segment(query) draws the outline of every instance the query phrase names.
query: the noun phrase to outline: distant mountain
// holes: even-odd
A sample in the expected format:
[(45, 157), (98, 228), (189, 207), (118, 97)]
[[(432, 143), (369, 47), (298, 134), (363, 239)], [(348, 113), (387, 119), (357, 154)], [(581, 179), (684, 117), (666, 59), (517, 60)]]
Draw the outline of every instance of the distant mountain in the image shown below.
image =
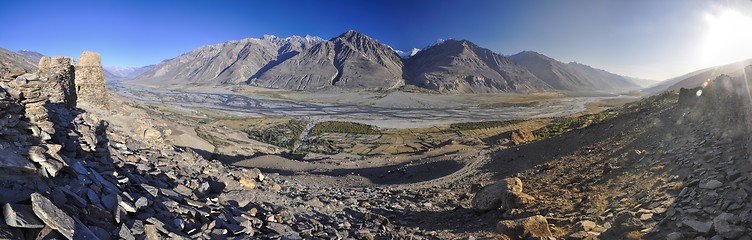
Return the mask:
[(633, 78), (612, 73), (601, 69), (597, 69), (590, 66), (575, 62), (569, 62), (567, 65), (576, 71), (582, 76), (586, 78), (589, 82), (593, 83), (597, 90), (635, 90), (643, 88), (639, 84), (634, 81)]
[(36, 63), (38, 64), (40, 60), (44, 55), (38, 52), (26, 50), (20, 50), (15, 53), (17, 53), (25, 57), (31, 61), (31, 62)]
[(27, 73), (36, 72), (38, 62), (33, 62), (25, 56), (8, 50), (0, 47), (0, 79), (10, 79)]
[(399, 56), (403, 59), (405, 59), (409, 58), (413, 56), (422, 49), (414, 48), (409, 52), (407, 52), (399, 50), (394, 50), (397, 54)]
[(509, 59), (488, 49), (482, 48), (466, 40), (457, 40), (449, 39), (433, 45), (419, 52), (405, 61), (407, 81), (410, 84), (445, 93), (479, 93), (502, 92), (523, 92), (544, 91), (552, 89), (549, 85)]
[(571, 91), (619, 91), (640, 89), (639, 81), (632, 78), (615, 74), (578, 63), (566, 64), (536, 52), (526, 51), (509, 57), (501, 55), (466, 40), (440, 39), (421, 50), (416, 48), (409, 52), (396, 50), (364, 34), (351, 30), (327, 41), (317, 37), (296, 37), (282, 38), (266, 35), (262, 38), (250, 38), (201, 47), (172, 59), (166, 60), (150, 68), (143, 68), (143, 74), (136, 74), (138, 70), (107, 68), (112, 74), (121, 78), (135, 78), (135, 82), (157, 85), (199, 85), (246, 84), (269, 88), (312, 91), (330, 88), (361, 89), (393, 89), (407, 84), (447, 93), (537, 92), (562, 90)]
[(294, 36), (287, 38), (282, 38), (266, 35), (262, 38), (252, 38), (230, 41), (220, 44), (204, 46), (172, 59), (165, 60), (142, 74), (135, 79), (136, 82), (158, 85), (178, 84), (193, 85), (209, 85), (241, 83), (247, 81), (250, 77), (271, 67), (301, 52), (322, 41), (321, 38), (308, 36), (304, 37)]
[(670, 79), (664, 81), (659, 84), (647, 89), (643, 90), (646, 94), (653, 95), (668, 90), (676, 90), (682, 88), (693, 88), (701, 85), (706, 81), (714, 79), (718, 76), (723, 75), (728, 75), (734, 77), (743, 75), (745, 67), (752, 65), (752, 59), (748, 59), (742, 61), (703, 69)]
[(376, 40), (361, 33), (350, 30), (330, 40), (319, 43), (304, 51), (284, 61), (251, 79), (250, 84), (268, 88), (278, 88), (298, 90), (314, 90), (331, 87), (366, 89), (392, 89), (403, 85), (402, 72), (403, 65), (401, 59), (392, 49)]
[(137, 67), (127, 67), (111, 66), (107, 66), (103, 67), (105, 71), (109, 72), (114, 76), (124, 79), (133, 79), (146, 72), (154, 68), (157, 65), (147, 65), (149, 66)]
[(648, 88), (656, 85), (660, 83), (661, 81), (658, 80), (646, 79), (624, 76), (634, 83), (638, 85), (643, 88)]
[(530, 51), (524, 51), (509, 57), (511, 60), (525, 68), (552, 87), (557, 90), (578, 91), (617, 91), (639, 89), (640, 87), (625, 77), (602, 70), (593, 68), (589, 66), (577, 63), (572, 63), (566, 64), (536, 52)]

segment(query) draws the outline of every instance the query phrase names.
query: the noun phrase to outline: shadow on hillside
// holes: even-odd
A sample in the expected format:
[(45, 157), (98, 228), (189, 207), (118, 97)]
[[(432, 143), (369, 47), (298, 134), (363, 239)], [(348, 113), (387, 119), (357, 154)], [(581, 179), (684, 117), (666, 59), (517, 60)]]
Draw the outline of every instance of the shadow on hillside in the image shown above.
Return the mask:
[[(456, 161), (446, 160), (415, 164), (407, 163), (386, 166), (354, 169), (350, 168), (330, 169), (319, 169), (307, 171), (298, 171), (290, 169), (278, 168), (258, 167), (263, 173), (277, 173), (284, 176), (292, 176), (304, 174), (311, 174), (335, 177), (356, 176), (368, 179), (371, 183), (388, 185), (397, 184), (406, 184), (427, 181), (435, 179), (449, 175), (461, 169), (464, 165)], [(231, 165), (242, 160), (246, 160), (261, 156), (262, 154), (257, 154), (250, 156), (230, 156), (214, 153), (210, 153), (204, 150), (185, 147), (203, 156), (206, 155), (214, 157), (206, 159), (216, 159), (226, 164)], [(246, 162), (252, 165), (248, 167), (253, 167), (251, 162)]]

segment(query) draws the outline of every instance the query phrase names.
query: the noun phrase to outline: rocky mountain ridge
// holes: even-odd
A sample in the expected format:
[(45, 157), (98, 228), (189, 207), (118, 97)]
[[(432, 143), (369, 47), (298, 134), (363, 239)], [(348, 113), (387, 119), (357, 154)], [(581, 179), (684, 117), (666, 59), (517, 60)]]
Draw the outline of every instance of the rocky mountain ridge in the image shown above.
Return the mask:
[(553, 90), (548, 84), (542, 81), (527, 70), (516, 64), (509, 59), (465, 40), (456, 40), (450, 39), (434, 45), (418, 52), (406, 61), (406, 75), (409, 83), (421, 87), (445, 93), (477, 93), (500, 92), (529, 92)]
[(404, 85), (402, 78), (402, 62), (400, 58), (394, 51), (377, 41), (363, 34), (350, 30), (328, 41), (319, 43), (307, 50), (282, 62), (256, 77), (250, 80), (250, 84), (270, 88), (280, 88), (298, 90), (316, 90), (331, 87), (368, 89), (392, 89)]
[[(441, 40), (422, 49), (414, 49), (409, 53), (396, 50), (364, 34), (351, 30), (325, 42), (321, 38), (293, 36), (285, 39), (269, 36), (259, 39), (247, 39), (202, 47), (173, 59), (167, 60), (137, 78), (137, 82), (160, 85), (208, 85), (245, 83), (262, 87), (312, 91), (331, 88), (382, 90), (393, 89), (406, 84), (413, 85), (444, 93), (538, 92), (543, 91), (618, 91), (639, 88), (630, 79), (599, 70), (577, 65), (570, 66), (547, 57), (531, 57), (529, 61), (523, 61), (524, 52), (517, 55), (517, 62), (509, 61), (506, 57), (465, 40)], [(554, 65), (558, 73), (549, 78), (551, 69), (538, 67), (530, 61), (540, 59)]]
[(319, 38), (309, 36), (305, 37), (294, 36), (289, 38), (282, 38), (266, 35), (262, 38), (248, 38), (240, 40), (229, 41), (224, 43), (204, 46), (172, 59), (165, 60), (139, 76), (135, 80), (136, 82), (157, 83), (165, 85), (172, 84), (198, 85), (207, 84), (232, 84), (245, 82), (252, 76), (284, 60), (293, 56), (319, 42)]
[(527, 69), (536, 76), (541, 79), (553, 88), (558, 90), (579, 91), (592, 90), (619, 91), (639, 89), (640, 87), (627, 78), (582, 64), (576, 63), (572, 63), (566, 64), (539, 53), (531, 51), (524, 51), (508, 57), (513, 61)]

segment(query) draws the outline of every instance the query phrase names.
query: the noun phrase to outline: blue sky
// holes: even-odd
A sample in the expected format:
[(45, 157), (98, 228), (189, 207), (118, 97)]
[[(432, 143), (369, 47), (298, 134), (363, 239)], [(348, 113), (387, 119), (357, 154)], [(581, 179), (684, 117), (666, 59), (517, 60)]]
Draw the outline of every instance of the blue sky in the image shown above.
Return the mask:
[(752, 0), (707, 1), (703, 0), (680, 0), (586, 1), (582, 0), (514, 1), (489, 0), (469, 1), (312, 1), (308, 0), (292, 1), (223, 0), (217, 1), (101, 1), (24, 1), (0, 1), (0, 46), (14, 51), (24, 49), (37, 51), (47, 55), (64, 55), (76, 57), (84, 50), (101, 52), (104, 65), (125, 66), (139, 66), (156, 63), (179, 55), (200, 46), (267, 34), (283, 37), (308, 34), (329, 39), (349, 29), (355, 29), (397, 49), (406, 50), (420, 48), (437, 40), (446, 38), (467, 39), (501, 54), (509, 55), (525, 50), (533, 50), (564, 62), (576, 61), (624, 75), (662, 80), (705, 67), (752, 57), (752, 47), (746, 47), (752, 40), (752, 17)]

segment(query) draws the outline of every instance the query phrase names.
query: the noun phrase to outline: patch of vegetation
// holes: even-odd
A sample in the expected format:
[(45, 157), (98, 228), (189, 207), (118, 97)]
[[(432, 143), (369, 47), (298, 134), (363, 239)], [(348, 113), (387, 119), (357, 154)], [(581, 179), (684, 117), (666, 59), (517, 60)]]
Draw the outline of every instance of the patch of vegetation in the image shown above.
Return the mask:
[(570, 116), (555, 118), (551, 124), (532, 132), (537, 140), (552, 137), (571, 130), (583, 128), (595, 124), (611, 119), (621, 114), (628, 113), (638, 113), (648, 111), (652, 111), (661, 108), (667, 108), (676, 104), (678, 100), (678, 91), (666, 91), (666, 92), (635, 102), (627, 104), (622, 107), (615, 108), (597, 113), (578, 116)]
[(510, 120), (506, 121), (492, 121), (476, 122), (472, 122), (456, 123), (450, 124), (450, 129), (456, 131), (462, 131), (480, 129), (486, 129), (490, 128), (503, 127), (519, 123), (524, 121), (522, 120)]
[(631, 112), (641, 112), (646, 111), (657, 108), (670, 106), (678, 103), (678, 90), (671, 91), (666, 91), (660, 94), (635, 102), (627, 104), (623, 107), (624, 111)]
[(324, 133), (339, 133), (362, 134), (379, 134), (381, 133), (376, 126), (366, 124), (349, 122), (333, 121), (328, 121), (317, 123), (311, 130), (311, 136), (315, 136)]
[(479, 105), (479, 107), (484, 108), (494, 108), (515, 107), (537, 107), (542, 105), (542, 102), (538, 101), (530, 101), (526, 102), (509, 102), (489, 103)]
[(286, 123), (276, 125), (262, 129), (256, 129), (250, 128), (243, 131), (248, 134), (249, 138), (266, 143), (281, 147), (284, 147), (292, 150), (299, 141), (299, 137), (305, 129), (306, 123), (305, 121), (292, 119)]
[(307, 143), (304, 147), (307, 152), (319, 153), (324, 154), (332, 155), (337, 154), (343, 152), (344, 148), (334, 140), (324, 139), (317, 137), (309, 138)]
[(594, 114), (589, 114), (573, 117), (563, 117), (555, 118), (551, 124), (532, 132), (536, 139), (543, 139), (552, 137), (571, 130), (578, 129), (602, 122), (608, 119), (612, 118), (618, 114), (618, 112), (614, 110), (609, 110)]

